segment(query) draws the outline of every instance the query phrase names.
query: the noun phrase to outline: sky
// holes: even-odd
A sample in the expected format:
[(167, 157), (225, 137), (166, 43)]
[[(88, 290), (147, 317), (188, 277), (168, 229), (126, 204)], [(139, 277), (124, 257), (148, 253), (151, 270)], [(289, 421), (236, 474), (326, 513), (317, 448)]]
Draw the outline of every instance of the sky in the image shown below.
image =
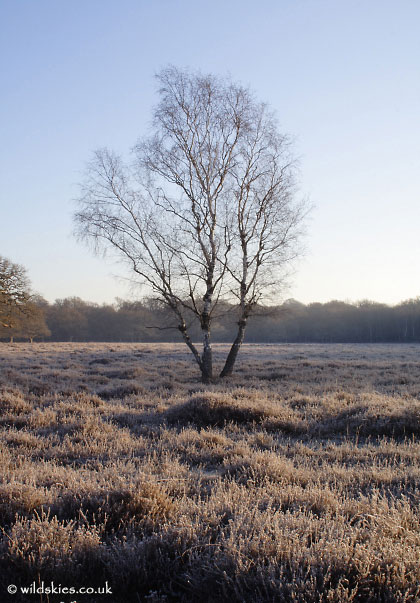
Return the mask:
[(99, 256), (74, 238), (72, 217), (83, 171), (94, 149), (105, 146), (126, 155), (140, 137), (150, 131), (151, 110), (157, 101), (154, 74), (169, 64), (215, 74), (228, 75), (251, 88), (276, 111), (281, 130), (293, 137), (295, 154), (300, 158), (300, 196), (308, 199), (313, 208), (307, 226), (305, 257), (297, 263), (289, 288), (282, 293), (284, 299), (292, 297), (304, 303), (337, 299), (349, 301), (368, 299), (391, 304), (420, 295), (420, 35), (420, 2), (416, 0), (258, 0), (69, 0), (0, 0), (0, 173), (0, 254), (26, 267), (34, 290), (49, 300), (73, 296), (97, 303), (112, 303), (116, 299), (136, 296), (121, 265)]

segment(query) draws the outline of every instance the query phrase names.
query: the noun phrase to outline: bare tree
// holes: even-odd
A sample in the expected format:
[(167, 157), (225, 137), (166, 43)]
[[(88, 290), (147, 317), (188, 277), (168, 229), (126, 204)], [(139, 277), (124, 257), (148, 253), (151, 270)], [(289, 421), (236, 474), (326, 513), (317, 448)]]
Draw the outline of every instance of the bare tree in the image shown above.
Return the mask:
[[(118, 155), (106, 149), (96, 151), (87, 171), (80, 198), (80, 209), (75, 216), (79, 235), (117, 250), (130, 264), (140, 281), (151, 289), (173, 312), (181, 335), (194, 356), (205, 383), (213, 378), (211, 323), (223, 301), (237, 304), (237, 334), (220, 375), (225, 377), (231, 374), (243, 339), (248, 319), (257, 305), (278, 289), (286, 266), (295, 256), (305, 209), (304, 203), (295, 202), (295, 164), (290, 154), (288, 138), (279, 133), (274, 115), (264, 103), (257, 102), (249, 90), (228, 80), (169, 67), (158, 74), (160, 100), (154, 112), (154, 135), (138, 142), (134, 149), (135, 159), (131, 165), (126, 165)], [(193, 316), (200, 322), (203, 346), (201, 353), (188, 333), (188, 316)]]
[(29, 287), (29, 280), (26, 273), (26, 269), (21, 265), (13, 263), (5, 257), (0, 256), (0, 327), (7, 329), (12, 329), (17, 326), (22, 316), (28, 312), (28, 302), (30, 298)]

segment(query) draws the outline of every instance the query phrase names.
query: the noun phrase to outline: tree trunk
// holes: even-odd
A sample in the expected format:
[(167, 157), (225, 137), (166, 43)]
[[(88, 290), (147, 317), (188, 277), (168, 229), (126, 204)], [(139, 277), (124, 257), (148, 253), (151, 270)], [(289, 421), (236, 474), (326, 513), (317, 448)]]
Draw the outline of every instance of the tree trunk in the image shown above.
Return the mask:
[(212, 352), (210, 331), (211, 327), (211, 321), (208, 309), (210, 302), (210, 297), (206, 295), (204, 300), (205, 304), (205, 308), (200, 318), (201, 326), (203, 337), (203, 352), (201, 358), (201, 363), (202, 383), (210, 383), (213, 379), (213, 373)]
[(210, 331), (210, 329), (203, 330), (203, 340), (204, 338), (203, 347), (203, 351), (201, 359), (201, 365), (202, 383), (210, 383), (213, 378), (213, 371), (212, 350), (210, 338)]
[(238, 323), (238, 332), (236, 337), (232, 345), (228, 355), (223, 369), (219, 376), (222, 378), (227, 377), (232, 375), (233, 370), (238, 354), (240, 348), (242, 344), (246, 327), (247, 319), (241, 319)]

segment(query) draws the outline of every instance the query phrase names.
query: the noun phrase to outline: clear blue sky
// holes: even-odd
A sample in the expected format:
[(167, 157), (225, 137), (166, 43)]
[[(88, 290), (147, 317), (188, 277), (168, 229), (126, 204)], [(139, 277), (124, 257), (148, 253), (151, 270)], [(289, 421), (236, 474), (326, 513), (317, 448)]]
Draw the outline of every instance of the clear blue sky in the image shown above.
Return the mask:
[(315, 207), (309, 225), (306, 258), (300, 263), (287, 296), (304, 302), (367, 298), (390, 303), (420, 295), (420, 6), (419, 0), (258, 0), (68, 0), (0, 0), (1, 111), (0, 116), (0, 254), (26, 266), (35, 289), (49, 300), (75, 295), (101, 303), (129, 295), (128, 285), (112, 276), (121, 274), (121, 267), (95, 256), (72, 237), (72, 215), (80, 174), (93, 149), (105, 145), (125, 154), (148, 126), (151, 109), (156, 99), (153, 74), (168, 63), (233, 77), (252, 88), (277, 111), (281, 128), (295, 138), (295, 151), (301, 158), (301, 192)]

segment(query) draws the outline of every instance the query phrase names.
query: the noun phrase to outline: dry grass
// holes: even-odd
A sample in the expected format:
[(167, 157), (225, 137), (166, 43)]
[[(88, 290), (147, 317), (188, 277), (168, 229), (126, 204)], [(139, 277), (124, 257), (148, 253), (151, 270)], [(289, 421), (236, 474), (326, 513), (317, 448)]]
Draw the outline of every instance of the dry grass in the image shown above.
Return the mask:
[[(78, 601), (185, 601), (396, 602), (420, 601), (420, 346), (318, 345), (245, 346), (232, 381), (204, 387), (198, 380), (189, 357), (181, 346), (128, 344), (0, 344), (0, 442), (1, 600), (7, 600), (6, 587), (11, 583), (24, 586), (42, 580), (74, 586), (112, 584), (114, 596), (78, 597)], [(10, 601), (27, 601), (14, 594)], [(48, 601), (33, 594), (31, 600)], [(226, 353), (222, 344), (215, 351)]]

